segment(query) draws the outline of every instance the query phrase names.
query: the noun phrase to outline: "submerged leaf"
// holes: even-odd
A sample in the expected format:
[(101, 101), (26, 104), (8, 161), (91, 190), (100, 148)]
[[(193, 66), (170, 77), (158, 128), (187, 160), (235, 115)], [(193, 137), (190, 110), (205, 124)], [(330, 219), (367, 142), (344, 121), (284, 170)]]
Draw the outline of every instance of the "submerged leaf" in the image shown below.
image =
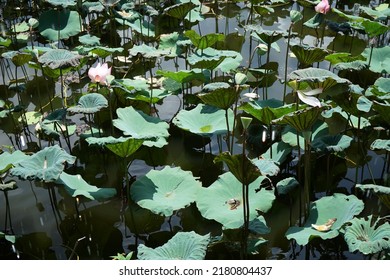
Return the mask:
[(209, 234), (202, 236), (192, 231), (190, 232), (179, 232), (169, 240), (163, 246), (153, 249), (141, 244), (138, 247), (138, 252), (137, 257), (141, 260), (203, 260), (205, 257), (208, 244), (210, 240), (210, 236)]

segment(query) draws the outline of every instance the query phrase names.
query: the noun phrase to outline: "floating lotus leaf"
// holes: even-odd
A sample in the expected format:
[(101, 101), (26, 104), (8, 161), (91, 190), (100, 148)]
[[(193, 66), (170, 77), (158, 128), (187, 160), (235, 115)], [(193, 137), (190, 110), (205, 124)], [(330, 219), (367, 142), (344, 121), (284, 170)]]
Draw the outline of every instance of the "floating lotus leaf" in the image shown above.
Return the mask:
[[(211, 83), (206, 85), (203, 89), (203, 93), (197, 95), (205, 104), (217, 107), (226, 110), (232, 106), (236, 101), (242, 90), (238, 90), (234, 87), (226, 83)], [(213, 88), (209, 87), (213, 86)]]
[[(196, 204), (203, 217), (214, 220), (222, 224), (225, 228), (230, 229), (239, 228), (244, 224), (243, 209), (242, 184), (230, 171), (222, 175), (211, 185), (207, 188), (203, 188), (199, 192), (196, 200)], [(273, 190), (267, 190), (263, 188), (258, 192), (259, 187), (265, 178), (264, 176), (259, 176), (254, 182), (249, 185), (249, 208), (250, 206), (249, 220), (255, 219), (258, 215), (258, 211), (266, 213), (271, 208), (275, 198)]]
[(76, 157), (70, 155), (64, 150), (57, 145), (53, 146), (47, 147), (31, 156), (21, 161), (19, 161), (11, 171), (11, 175), (20, 177), (24, 179), (30, 180), (34, 179), (46, 181), (56, 181), (60, 175), (64, 168), (65, 163), (74, 164)]
[(299, 182), (293, 177), (289, 177), (282, 180), (277, 183), (276, 187), (279, 194), (285, 194), (283, 195), (290, 193), (291, 191), (299, 186)]
[(166, 216), (171, 216), (175, 211), (185, 207), (194, 202), (201, 187), (201, 183), (194, 178), (190, 171), (184, 171), (178, 167), (173, 168), (166, 166), (161, 170), (151, 170), (144, 176), (139, 178), (131, 187), (130, 191), (132, 199), (139, 205), (144, 208), (148, 209), (154, 213)]
[[(353, 195), (348, 196), (340, 193), (333, 194), (335, 195), (323, 197), (310, 204), (310, 211), (309, 216), (305, 224), (301, 227), (294, 226), (289, 228), (286, 234), (287, 239), (295, 239), (298, 245), (307, 245), (311, 239), (319, 237), (324, 240), (334, 238), (339, 235), (339, 231), (343, 225), (351, 220), (354, 216), (359, 214), (364, 209), (364, 203)], [(312, 228), (312, 224), (319, 225), (325, 224), (329, 219), (333, 219), (337, 219), (329, 231), (322, 232)]]
[(196, 233), (192, 231), (190, 232), (179, 232), (169, 240), (163, 246), (153, 249), (141, 244), (138, 247), (138, 252), (137, 257), (141, 260), (203, 260), (205, 257), (208, 245), (210, 241), (210, 234), (204, 235), (204, 236), (196, 234)]
[(381, 224), (379, 223), (380, 219), (373, 219), (372, 214), (366, 218), (355, 218), (351, 220), (351, 224), (346, 227), (345, 231), (344, 238), (349, 247), (349, 251), (352, 252), (358, 251), (364, 254), (373, 254), (390, 248), (390, 225), (388, 222)]
[(322, 137), (316, 138), (316, 139), (312, 141), (311, 146), (315, 151), (320, 152), (318, 151), (325, 152), (339, 152), (343, 151), (349, 147), (350, 147), (351, 143), (353, 139), (350, 136), (338, 134), (339, 135), (327, 135)]
[(75, 5), (78, 3), (74, 0), (47, 0), (47, 2), (54, 6), (60, 6), (64, 8), (76, 6)]
[(262, 174), (256, 165), (252, 161), (248, 159), (246, 155), (239, 154), (235, 155), (232, 155), (228, 152), (224, 152), (219, 154), (219, 155), (215, 157), (214, 162), (224, 162), (228, 167), (231, 173), (243, 184), (248, 185), (257, 179)]
[(28, 156), (21, 151), (19, 150), (17, 150), (12, 153), (4, 152), (1, 154), (0, 155), (0, 175), (4, 173), (14, 166), (19, 162), (24, 160), (28, 158), (30, 156)]
[(84, 45), (89, 46), (96, 46), (100, 45), (100, 38), (93, 36), (89, 34), (85, 34), (85, 35), (79, 37), (79, 42)]
[(78, 66), (80, 63), (81, 56), (70, 51), (63, 49), (54, 49), (47, 52), (38, 58), (38, 62), (39, 62), (45, 66), (47, 66), (52, 69), (63, 68), (74, 66)]
[(317, 120), (323, 110), (323, 107), (308, 107), (310, 108), (303, 109), (290, 113), (287, 114), (280, 118), (273, 121), (273, 123), (280, 124), (288, 124), (293, 127), (298, 131), (301, 132), (306, 131), (310, 131), (312, 126)]
[(327, 51), (321, 48), (311, 47), (307, 45), (296, 45), (298, 44), (290, 46), (291, 50), (295, 55), (301, 65), (305, 66), (309, 66), (316, 62), (320, 62), (324, 60), (324, 59), (328, 53)]
[(79, 13), (75, 11), (63, 10), (49, 10), (42, 13), (39, 19), (39, 30), (42, 36), (51, 41), (55, 41), (63, 39), (67, 39), (71, 36), (75, 36), (81, 32), (80, 19)]
[(81, 113), (90, 114), (95, 113), (99, 111), (103, 108), (109, 107), (108, 106), (108, 102), (106, 98), (101, 94), (97, 93), (92, 93), (81, 96), (80, 98), (77, 105), (73, 107), (68, 108), (67, 110), (74, 113)]
[(289, 79), (290, 80), (289, 85), (292, 85), (290, 81), (294, 81), (298, 82), (298, 88), (295, 89), (303, 90), (309, 87), (313, 89), (322, 88), (324, 92), (326, 90), (337, 84), (348, 84), (352, 83), (347, 79), (341, 78), (332, 72), (324, 69), (315, 68), (311, 68), (301, 69), (291, 72)]
[(259, 170), (262, 175), (271, 176), (276, 176), (280, 171), (280, 169), (278, 165), (275, 161), (267, 159), (259, 158), (255, 158), (257, 159), (252, 160), (252, 162)]
[(146, 140), (143, 144), (150, 147), (152, 146), (161, 147), (167, 144), (166, 139), (169, 135), (168, 129), (169, 125), (165, 122), (157, 118), (145, 114), (145, 113), (136, 110), (132, 107), (127, 107), (125, 108), (118, 108), (117, 111), (118, 119), (114, 119), (113, 122), (114, 126), (123, 131), (124, 135), (132, 136), (133, 138), (140, 139), (157, 139), (154, 141)]
[(373, 150), (383, 150), (390, 151), (390, 140), (378, 139), (377, 139), (371, 144), (370, 149)]
[(384, 46), (386, 47), (373, 48), (371, 51), (371, 48), (367, 48), (363, 51), (362, 55), (366, 58), (367, 63), (369, 63), (369, 69), (374, 72), (379, 73), (385, 73), (389, 74), (390, 72), (390, 46)]
[(113, 188), (98, 188), (95, 186), (88, 184), (79, 174), (75, 175), (71, 175), (64, 172), (62, 172), (59, 178), (59, 183), (64, 184), (68, 192), (72, 197), (83, 196), (89, 199), (94, 200), (104, 200), (112, 197), (116, 195), (116, 190)]
[[(225, 115), (225, 110), (219, 109), (215, 107), (203, 104), (198, 104), (194, 109), (187, 111), (182, 109), (173, 120), (173, 123), (180, 128), (191, 132), (200, 135), (208, 137), (217, 134), (223, 134), (227, 132), (226, 120)], [(231, 128), (233, 123), (233, 112), (229, 108), (228, 113), (229, 128)]]
[(185, 2), (183, 3), (178, 3), (170, 6), (164, 9), (164, 14), (166, 14), (172, 17), (179, 19), (183, 19), (191, 10), (197, 6), (194, 3), (190, 2)]
[(106, 144), (106, 147), (112, 151), (114, 153), (119, 156), (123, 158), (129, 157), (141, 147), (144, 141), (143, 139), (137, 139), (129, 138), (123, 142)]
[(143, 44), (141, 45), (136, 45), (129, 49), (129, 54), (132, 56), (136, 56), (139, 54), (143, 56), (145, 58), (155, 58), (163, 56), (168, 54), (170, 53), (166, 50), (160, 50), (148, 45)]

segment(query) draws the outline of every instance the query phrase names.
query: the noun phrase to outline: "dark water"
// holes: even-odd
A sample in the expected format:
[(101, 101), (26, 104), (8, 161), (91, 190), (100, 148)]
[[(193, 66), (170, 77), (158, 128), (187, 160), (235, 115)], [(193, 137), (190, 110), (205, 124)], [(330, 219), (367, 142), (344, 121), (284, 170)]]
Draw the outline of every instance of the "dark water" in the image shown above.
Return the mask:
[[(117, 197), (105, 202), (99, 202), (82, 199), (76, 201), (60, 185), (17, 180), (18, 189), (8, 192), (11, 221), (7, 218), (5, 196), (0, 193), (0, 231), (18, 236), (15, 245), (0, 239), (0, 259), (107, 259), (118, 253), (135, 251), (138, 245), (143, 243), (150, 247), (161, 246), (178, 231), (194, 231), (200, 234), (222, 235), (221, 224), (203, 218), (194, 204), (178, 211), (171, 217), (162, 217), (140, 207), (127, 198), (125, 176), (123, 162), (111, 153), (100, 148), (90, 146), (74, 134), (70, 139), (71, 150), (62, 139), (60, 145), (77, 158), (76, 163), (64, 171), (73, 174), (79, 174), (92, 185), (110, 187), (117, 189)], [(135, 155), (128, 171), (132, 182), (152, 169), (160, 169), (166, 165), (179, 166), (184, 170), (189, 170), (202, 181), (203, 186), (210, 186), (225, 170), (223, 166), (214, 164), (213, 160), (219, 151), (216, 137), (210, 139), (210, 144), (203, 150), (203, 140), (171, 125), (169, 143), (164, 149), (141, 148)], [(263, 237), (269, 241), (251, 258), (258, 259), (365, 259), (364, 254), (350, 253), (342, 237), (326, 241), (314, 240), (307, 246), (299, 246), (285, 238), (286, 230), (299, 219), (299, 204), (296, 196), (282, 197), (276, 200), (271, 210), (264, 216), (272, 232)], [(313, 184), (315, 188), (315, 199), (334, 192), (354, 193), (355, 178), (364, 183), (371, 178), (367, 164), (356, 169), (340, 158), (330, 156), (320, 158), (314, 163), (316, 167), (313, 172)], [(23, 77), (24, 73), (20, 68), (16, 70), (10, 62), (2, 58), (3, 71), (0, 80), (0, 99), (27, 106), (27, 111), (38, 110), (41, 105), (48, 104), (51, 92), (60, 90), (59, 84), (51, 80), (44, 81), (31, 69), (27, 68), (30, 79), (26, 84), (26, 89), (19, 94), (7, 88), (12, 77)], [(205, 20), (191, 28), (204, 34), (213, 33), (235, 33), (246, 34), (241, 24), (247, 19), (249, 11), (243, 3), (228, 3), (218, 2), (218, 6), (209, 3), (216, 15), (210, 12)], [(48, 146), (46, 141), (39, 142), (35, 136), (29, 136), (28, 132), (15, 133), (12, 118), (0, 119), (0, 145), (33, 152), (39, 145)], [(289, 26), (289, 10), (293, 8), (304, 11), (304, 22), (315, 14), (309, 7), (304, 9), (295, 2), (286, 6), (275, 7), (275, 12), (269, 15), (255, 17), (254, 22), (262, 25), (264, 29), (287, 30)], [(297, 68), (297, 60), (291, 56), (285, 66), (286, 40), (279, 39), (280, 52), (271, 51), (269, 61), (277, 63), (278, 80), (266, 90), (269, 97), (279, 99), (283, 98), (283, 74), (286, 66), (289, 73)], [(364, 39), (339, 36), (335, 38), (333, 33), (328, 32), (323, 43), (323, 48), (360, 53), (366, 46)], [(241, 257), (237, 243), (214, 243), (207, 252), (206, 259), (236, 259)], [(160, 118), (167, 121), (171, 120), (181, 106), (180, 97), (170, 96), (157, 106)], [(387, 215), (389, 211), (374, 197), (365, 198), (366, 207), (363, 214)], [(312, 46), (316, 40), (314, 31), (297, 24), (293, 31), (298, 33), (297, 39)], [(383, 155), (369, 152), (370, 164), (375, 178), (381, 178)], [(241, 52), (243, 58), (242, 65), (246, 66), (256, 43), (247, 34)], [(80, 88), (72, 88), (68, 100), (70, 104), (76, 102), (87, 81), (85, 79)], [(267, 148), (267, 142), (247, 151), (254, 155)], [(290, 167), (296, 165), (296, 160), (292, 160), (283, 172), (283, 176), (296, 173)], [(161, 68), (175, 70), (173, 61), (161, 61)], [(252, 60), (252, 68), (264, 64), (266, 56)], [(1, 0), (3, 17), (12, 12), (4, 5), (10, 3)], [(76, 123), (84, 122), (79, 115), (67, 117)], [(338, 1), (340, 8), (352, 9), (351, 4)], [(107, 120), (107, 111), (99, 114), (100, 120)], [(328, 62), (321, 62), (318, 66), (325, 69), (329, 67)], [(241, 149), (241, 140), (237, 138), (236, 151)], [(61, 107), (60, 98), (56, 98), (53, 105)], [(38, 86), (41, 90), (41, 99), (35, 95)], [(24, 147), (20, 140), (21, 135), (28, 143)], [(25, 8), (30, 7), (30, 3), (20, 2)], [(329, 170), (323, 171), (327, 163), (331, 163)], [(179, 68), (183, 66), (183, 61), (179, 61)], [(35, 131), (32, 124), (29, 131)], [(361, 1), (362, 6), (369, 1)], [(2, 227), (7, 223), (7, 228)]]

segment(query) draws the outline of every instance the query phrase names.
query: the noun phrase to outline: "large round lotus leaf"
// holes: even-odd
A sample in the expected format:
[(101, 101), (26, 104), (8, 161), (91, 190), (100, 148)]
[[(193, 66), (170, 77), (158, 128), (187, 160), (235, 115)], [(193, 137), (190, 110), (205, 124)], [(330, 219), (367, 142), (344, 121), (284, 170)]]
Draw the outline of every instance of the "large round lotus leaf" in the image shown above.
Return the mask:
[(284, 106), (282, 101), (274, 99), (270, 99), (266, 100), (251, 100), (245, 103), (238, 108), (242, 110), (251, 115), (260, 121), (264, 124), (269, 125), (271, 121), (288, 113), (292, 112), (296, 110), (295, 106), (290, 105)]
[(76, 66), (80, 64), (79, 60), (83, 57), (79, 55), (70, 51), (63, 49), (54, 49), (45, 53), (41, 56), (38, 59), (39, 62), (45, 66), (47, 66), (52, 69), (63, 68), (69, 67), (72, 66)]
[(29, 157), (29, 156), (18, 150), (17, 150), (12, 153), (4, 152), (1, 154), (0, 155), (0, 174), (2, 174), (7, 171), (18, 163), (24, 160)]
[(311, 144), (312, 148), (317, 152), (341, 152), (350, 147), (351, 143), (353, 139), (350, 136), (338, 134), (339, 135), (328, 135), (315, 139)]
[(137, 257), (141, 260), (204, 260), (206, 253), (208, 244), (210, 240), (210, 236), (209, 234), (202, 236), (192, 231), (190, 232), (179, 232), (169, 240), (167, 243), (160, 247), (153, 249), (141, 244), (138, 247), (138, 252)]
[(290, 47), (292, 52), (294, 53), (300, 63), (307, 66), (311, 65), (315, 62), (319, 62), (323, 61), (328, 52), (322, 48), (311, 47), (307, 45), (303, 45), (295, 44)]
[(390, 226), (388, 222), (384, 223), (380, 225), (379, 220), (374, 220), (371, 214), (367, 219), (361, 218), (355, 218), (351, 220), (351, 224), (346, 227), (344, 237), (345, 240), (348, 245), (350, 252), (354, 252), (357, 250), (364, 254), (373, 254), (390, 248)]
[(85, 95), (81, 96), (78, 102), (78, 105), (68, 108), (68, 111), (75, 113), (84, 113), (88, 114), (95, 113), (104, 108), (108, 107), (108, 102), (106, 98), (101, 94), (97, 93), (92, 93)]
[(138, 179), (131, 187), (130, 191), (132, 199), (139, 205), (144, 208), (151, 210), (154, 213), (167, 216), (171, 216), (175, 210), (178, 210), (185, 207), (196, 200), (197, 194), (201, 187), (201, 183), (194, 178), (190, 171), (184, 171), (178, 167), (171, 168), (167, 166), (160, 170), (151, 170), (144, 176)]
[(102, 200), (113, 197), (116, 193), (116, 190), (113, 188), (98, 188), (95, 186), (89, 184), (79, 175), (72, 175), (62, 172), (59, 178), (59, 183), (65, 184), (67, 192), (73, 197), (83, 196), (92, 200)]
[[(227, 132), (227, 128), (225, 114), (225, 110), (219, 109), (215, 107), (203, 104), (199, 104), (193, 109), (188, 111), (186, 110), (181, 110), (173, 120), (173, 123), (180, 128), (202, 136), (211, 136), (214, 134), (223, 134)], [(229, 109), (228, 112), (229, 128), (232, 128), (234, 116), (232, 110)]]
[(158, 118), (147, 115), (145, 113), (136, 110), (132, 107), (127, 107), (125, 108), (118, 108), (117, 111), (118, 119), (114, 119), (113, 122), (114, 126), (123, 131), (123, 133), (137, 139), (155, 139), (155, 141), (146, 140), (143, 144), (150, 147), (152, 146), (161, 147), (167, 144), (166, 139), (164, 139), (170, 135), (168, 131), (169, 125), (165, 122)]
[(322, 107), (309, 107), (304, 109), (289, 113), (280, 118), (273, 121), (273, 123), (278, 124), (288, 124), (300, 132), (307, 131), (311, 131), (311, 129), (313, 125), (317, 120), (324, 108)]
[[(306, 245), (313, 238), (319, 237), (324, 240), (334, 238), (339, 235), (339, 230), (343, 225), (351, 220), (354, 216), (359, 214), (364, 208), (364, 203), (355, 196), (350, 194), (349, 196), (339, 193), (337, 193), (332, 196), (323, 197), (310, 204), (310, 211), (309, 216), (305, 224), (301, 227), (294, 226), (289, 228), (286, 234), (287, 239), (295, 239), (298, 245)], [(333, 219), (337, 219), (330, 229), (329, 231), (319, 231), (313, 228), (311, 225), (325, 225), (329, 219)]]
[[(196, 204), (203, 217), (215, 220), (223, 225), (226, 229), (232, 229), (241, 227), (244, 223), (243, 210), (242, 185), (230, 171), (220, 176), (219, 179), (207, 188), (203, 188), (198, 193)], [(258, 216), (258, 211), (266, 213), (271, 208), (275, 198), (274, 191), (263, 188), (259, 192), (258, 190), (265, 177), (261, 175), (259, 178), (249, 185), (249, 204), (250, 210), (249, 219), (252, 220)]]
[(166, 14), (170, 16), (175, 18), (182, 19), (186, 16), (188, 12), (192, 10), (196, 5), (190, 1), (191, 2), (184, 2), (172, 5), (164, 9), (164, 14)]
[(197, 80), (203, 82), (209, 80), (210, 72), (206, 70), (198, 69), (193, 69), (191, 70), (183, 70), (175, 72), (171, 71), (161, 70), (157, 70), (156, 74), (161, 75), (164, 77), (169, 78), (179, 83), (188, 83), (194, 80)]
[(57, 180), (64, 168), (64, 163), (74, 164), (76, 157), (70, 155), (64, 150), (57, 145), (53, 146), (47, 147), (31, 156), (17, 163), (11, 171), (11, 175), (20, 177), (24, 179), (36, 179), (46, 181), (53, 181)]
[(205, 86), (202, 93), (197, 96), (206, 104), (220, 108), (225, 110), (231, 107), (236, 101), (241, 91), (242, 90), (236, 90), (236, 88), (226, 83), (218, 82), (220, 83), (212, 83)]
[(78, 35), (81, 31), (79, 16), (78, 12), (74, 11), (64, 10), (50, 10), (42, 13), (39, 19), (39, 30), (42, 36), (46, 38), (51, 41), (56, 41), (62, 39), (67, 39), (71, 36)]

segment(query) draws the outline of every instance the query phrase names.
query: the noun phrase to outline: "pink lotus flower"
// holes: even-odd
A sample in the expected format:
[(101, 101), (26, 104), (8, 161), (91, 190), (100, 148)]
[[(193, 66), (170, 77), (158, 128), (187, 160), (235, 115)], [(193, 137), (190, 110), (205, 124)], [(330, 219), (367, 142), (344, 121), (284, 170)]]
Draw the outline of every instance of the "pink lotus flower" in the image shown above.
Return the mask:
[(321, 0), (321, 2), (315, 6), (315, 11), (318, 13), (326, 14), (330, 10), (330, 6), (328, 0)]
[(105, 85), (107, 84), (106, 79), (108, 75), (111, 75), (111, 66), (109, 69), (107, 63), (104, 63), (102, 66), (99, 62), (98, 65), (95, 67), (91, 67), (88, 72), (88, 75), (92, 82), (100, 83), (101, 85)]

